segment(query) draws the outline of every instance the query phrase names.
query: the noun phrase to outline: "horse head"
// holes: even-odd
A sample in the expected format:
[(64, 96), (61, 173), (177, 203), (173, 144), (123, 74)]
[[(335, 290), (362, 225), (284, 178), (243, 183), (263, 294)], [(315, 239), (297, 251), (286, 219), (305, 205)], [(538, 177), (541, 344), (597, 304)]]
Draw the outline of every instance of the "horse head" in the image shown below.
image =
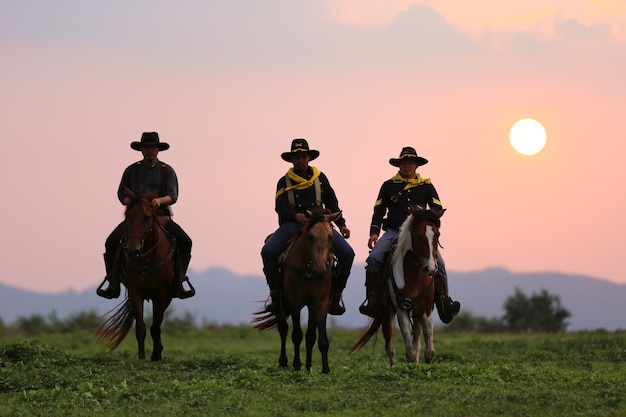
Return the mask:
[(412, 205), (409, 209), (411, 216), (410, 228), (411, 242), (411, 247), (413, 251), (417, 256), (422, 269), (425, 274), (431, 276), (435, 274), (438, 268), (437, 255), (440, 234), (439, 229), (441, 225), (440, 220), (446, 210), (444, 209), (437, 211), (424, 209), (425, 207), (418, 205)]
[(126, 188), (125, 193), (129, 200), (126, 207), (125, 216), (127, 231), (127, 240), (124, 249), (128, 257), (132, 259), (139, 259), (144, 251), (144, 246), (149, 233), (152, 231), (156, 223), (156, 214), (155, 209), (150, 202), (158, 196), (158, 191), (144, 196), (134, 193), (130, 189)]
[(309, 220), (305, 225), (302, 231), (302, 235), (305, 239), (307, 255), (307, 276), (320, 278), (327, 274), (331, 271), (333, 261), (332, 254), (333, 228), (332, 230), (331, 222), (338, 220), (341, 216), (341, 211), (334, 213), (324, 210), (320, 208), (309, 209), (305, 213)]

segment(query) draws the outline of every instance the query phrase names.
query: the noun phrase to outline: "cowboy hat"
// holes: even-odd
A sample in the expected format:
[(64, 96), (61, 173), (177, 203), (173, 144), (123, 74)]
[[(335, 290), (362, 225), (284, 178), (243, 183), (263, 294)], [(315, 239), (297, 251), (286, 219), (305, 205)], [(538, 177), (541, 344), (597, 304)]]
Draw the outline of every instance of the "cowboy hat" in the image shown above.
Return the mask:
[(308, 143), (305, 138), (292, 139), (291, 152), (283, 152), (280, 157), (287, 162), (291, 162), (294, 155), (300, 152), (307, 152), (309, 156), (309, 160), (311, 161), (315, 159), (320, 155), (319, 151), (315, 150), (310, 150)]
[(398, 167), (401, 161), (406, 160), (415, 160), (418, 166), (424, 165), (428, 163), (428, 160), (422, 157), (418, 156), (414, 148), (410, 147), (404, 147), (400, 153), (399, 158), (390, 158), (389, 163), (393, 166)]
[(133, 141), (130, 145), (131, 148), (138, 151), (141, 151), (143, 146), (152, 146), (157, 145), (160, 152), (169, 149), (170, 145), (165, 142), (160, 142), (159, 137), (157, 132), (144, 132), (141, 137), (141, 141)]

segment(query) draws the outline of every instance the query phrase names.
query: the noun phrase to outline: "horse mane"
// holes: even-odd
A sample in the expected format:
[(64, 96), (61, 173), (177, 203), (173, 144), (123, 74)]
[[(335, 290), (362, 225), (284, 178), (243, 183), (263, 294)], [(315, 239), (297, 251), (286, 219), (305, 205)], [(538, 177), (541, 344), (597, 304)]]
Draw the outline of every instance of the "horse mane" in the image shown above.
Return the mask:
[(138, 194), (140, 193), (136, 193), (132, 195), (131, 199), (126, 206), (125, 214), (126, 213), (127, 214), (129, 210), (142, 200), (145, 199), (148, 194), (144, 195)]
[(406, 253), (412, 249), (412, 240), (411, 229), (413, 224), (425, 221), (432, 223), (439, 229), (441, 223), (439, 215), (431, 209), (419, 209), (412, 212), (405, 220), (402, 224), (398, 235), (396, 247), (391, 256), (390, 264), (392, 268), (394, 278), (399, 287), (402, 288), (404, 284), (404, 270), (403, 261)]
[(310, 229), (316, 224), (320, 222), (325, 220), (325, 215), (331, 213), (330, 210), (322, 208), (321, 206), (315, 206), (310, 210), (306, 210), (305, 214), (309, 220), (301, 227), (297, 233), (298, 236), (304, 235), (306, 231)]
[(138, 193), (135, 193), (131, 198), (129, 202), (126, 205), (126, 212), (127, 212), (140, 201), (141, 201), (144, 197)]
[(403, 259), (406, 252), (412, 248), (411, 226), (414, 219), (414, 215), (410, 214), (401, 225), (399, 233), (397, 239), (397, 245), (392, 255), (391, 262), (395, 269), (396, 262)]

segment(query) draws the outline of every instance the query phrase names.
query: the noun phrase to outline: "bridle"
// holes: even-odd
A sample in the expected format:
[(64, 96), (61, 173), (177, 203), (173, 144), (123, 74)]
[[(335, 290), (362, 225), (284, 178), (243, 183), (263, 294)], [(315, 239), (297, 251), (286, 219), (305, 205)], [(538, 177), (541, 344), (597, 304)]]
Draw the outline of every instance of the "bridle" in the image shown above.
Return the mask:
[[(434, 290), (434, 274), (437, 272), (433, 272), (426, 275), (430, 278), (430, 282), (427, 287), (425, 291), (421, 292), (416, 296), (412, 298), (406, 298), (401, 301), (401, 305), (404, 310), (408, 311), (416, 304), (423, 299), (429, 296)], [(411, 250), (416, 254), (416, 260), (414, 261), (420, 270), (421, 257), (415, 250), (413, 243), (417, 241), (416, 238), (420, 238), (423, 236), (417, 232), (416, 227), (412, 227), (410, 232), (412, 244)], [(392, 280), (392, 284), (396, 290), (399, 290), (394, 280)], [(437, 246), (443, 248), (443, 247), (437, 239)], [(431, 225), (435, 227), (439, 228), (434, 224)]]
[[(292, 247), (287, 250), (293, 249), (293, 246), (299, 239), (304, 239), (304, 245), (309, 259), (305, 262), (305, 268), (298, 268), (294, 266), (290, 263), (286, 261), (284, 263), (289, 269), (295, 273), (300, 275), (304, 275), (307, 279), (311, 279), (316, 277), (320, 278), (326, 275), (332, 271), (333, 266), (335, 257), (332, 250), (330, 251), (329, 256), (325, 264), (325, 269), (320, 273), (315, 273), (313, 270), (313, 260), (308, 249), (308, 247), (305, 233), (302, 233), (291, 245)], [(329, 223), (331, 222), (327, 219), (321, 219), (316, 222), (320, 223), (324, 222)]]
[(157, 236), (156, 241), (151, 247), (145, 250), (145, 244), (150, 234), (154, 229), (154, 227), (161, 227), (156, 220), (156, 215), (154, 209), (148, 200), (143, 198), (134, 205), (142, 204), (146, 204), (150, 207), (152, 214), (148, 220), (143, 222), (139, 251), (133, 256), (129, 256), (127, 245), (127, 238), (124, 244), (124, 248), (127, 260), (141, 271), (141, 273), (145, 275), (154, 270), (159, 268), (172, 259), (173, 254), (175, 249), (174, 244), (170, 244), (170, 250), (167, 256), (155, 263), (150, 264), (148, 257), (156, 250), (161, 240), (162, 233), (156, 233)]

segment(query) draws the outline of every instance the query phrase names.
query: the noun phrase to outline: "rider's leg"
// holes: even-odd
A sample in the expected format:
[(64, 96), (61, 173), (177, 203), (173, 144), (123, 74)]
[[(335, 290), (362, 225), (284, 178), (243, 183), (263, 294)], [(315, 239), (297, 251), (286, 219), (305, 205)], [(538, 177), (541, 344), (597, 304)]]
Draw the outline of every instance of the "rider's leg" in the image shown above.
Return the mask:
[(287, 222), (282, 225), (271, 235), (267, 238), (261, 251), (261, 255), (263, 263), (263, 269), (270, 292), (271, 303), (264, 305), (267, 312), (277, 313), (282, 309), (282, 305), (281, 301), (282, 297), (281, 278), (279, 261), (279, 257), (288, 241), (294, 233), (298, 226), (295, 222)]
[[(120, 240), (122, 239), (124, 231), (125, 223), (121, 222), (108, 237), (105, 244), (105, 251), (104, 256), (106, 275), (104, 280), (97, 289), (97, 295), (109, 299), (118, 298), (120, 294), (121, 289), (118, 266), (118, 252), (120, 249)], [(108, 286), (105, 290), (101, 287), (108, 281)]]
[(380, 271), (383, 267), (385, 256), (390, 251), (393, 239), (398, 235), (398, 231), (394, 229), (388, 229), (379, 239), (371, 251), (366, 261), (366, 299), (359, 308), (360, 313), (372, 317), (374, 316), (376, 304), (378, 300), (378, 294), (377, 290), (379, 283), (380, 275)]
[(345, 313), (345, 307), (342, 300), (342, 294), (348, 280), (355, 255), (354, 251), (348, 243), (337, 231), (333, 229), (333, 245), (338, 261), (338, 276), (333, 276), (331, 286), (331, 303), (329, 311), (329, 314), (334, 315), (341, 315)]
[[(192, 240), (182, 228), (176, 223), (170, 219), (165, 228), (176, 240), (176, 245), (180, 258), (180, 272), (175, 273), (175, 279), (177, 280), (176, 289), (174, 296), (183, 299), (191, 297), (195, 294), (195, 290), (191, 284), (187, 276), (187, 272), (191, 257)], [(186, 280), (190, 288), (188, 291), (183, 284)]]
[(435, 281), (435, 303), (441, 321), (446, 324), (451, 322), (454, 316), (458, 314), (460, 310), (460, 302), (452, 300), (448, 293), (448, 285), (447, 274), (444, 261), (439, 251), (438, 253), (438, 270), (434, 277)]

